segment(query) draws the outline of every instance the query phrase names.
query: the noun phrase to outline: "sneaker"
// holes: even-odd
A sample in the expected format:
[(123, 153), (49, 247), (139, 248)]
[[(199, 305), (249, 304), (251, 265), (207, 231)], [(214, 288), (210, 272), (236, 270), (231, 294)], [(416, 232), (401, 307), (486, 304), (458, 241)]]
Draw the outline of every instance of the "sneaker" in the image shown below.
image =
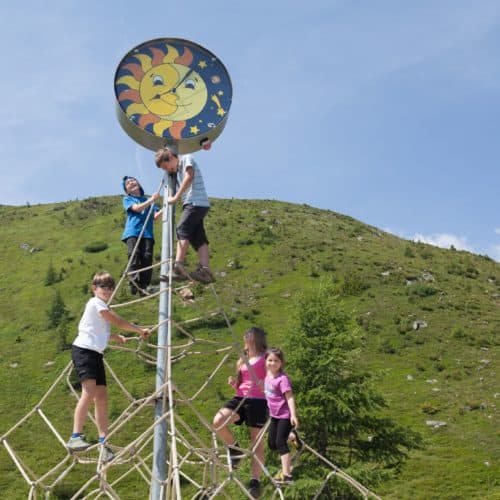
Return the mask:
[(109, 462), (113, 460), (115, 456), (114, 452), (108, 447), (106, 446), (104, 446), (102, 454), (102, 462), (105, 463)]
[[(188, 280), (189, 276), (187, 272), (185, 271), (184, 264), (179, 262), (175, 262), (173, 266), (172, 273), (172, 279), (178, 281)], [(161, 275), (160, 277), (160, 281), (167, 282), (169, 281), (168, 276), (169, 275)]]
[(288, 439), (291, 444), (300, 452), (303, 448), (303, 442), (300, 438), (296, 429), (292, 429), (289, 434), (289, 438)]
[(84, 435), (81, 435), (77, 437), (71, 437), (69, 441), (66, 444), (66, 448), (70, 450), (71, 451), (82, 451), (90, 447), (92, 445), (86, 441)]
[(215, 279), (208, 267), (204, 266), (198, 266), (197, 270), (190, 273), (190, 276), (193, 280), (198, 281), (204, 284), (208, 284), (213, 282), (216, 280)]
[(293, 484), (293, 477), (290, 475), (284, 475), (280, 470), (274, 477), (275, 482), (280, 485), (288, 485)]
[(251, 479), (249, 483), (248, 490), (249, 494), (254, 498), (259, 498), (261, 491), (260, 481), (256, 479)]

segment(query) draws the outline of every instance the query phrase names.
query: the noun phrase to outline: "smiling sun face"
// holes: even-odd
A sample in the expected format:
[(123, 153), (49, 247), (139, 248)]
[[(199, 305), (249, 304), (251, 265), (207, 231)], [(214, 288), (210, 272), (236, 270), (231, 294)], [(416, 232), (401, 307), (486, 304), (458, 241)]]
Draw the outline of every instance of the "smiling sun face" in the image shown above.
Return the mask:
[(155, 66), (146, 72), (140, 83), (139, 92), (143, 103), (150, 112), (165, 120), (178, 121), (188, 120), (201, 112), (207, 101), (207, 89), (205, 83), (198, 73), (183, 65), (173, 63)]
[(179, 139), (187, 121), (200, 113), (207, 103), (208, 93), (207, 87), (205, 82), (198, 72), (190, 68), (193, 58), (192, 52), (186, 47), (181, 57), (176, 48), (167, 44), (163, 48), (155, 47), (150, 48), (148, 53), (136, 53), (132, 55), (137, 62), (129, 62), (122, 67), (129, 73), (116, 79), (116, 85), (126, 88), (119, 93), (118, 99), (129, 118), (143, 128), (150, 126), (154, 134), (160, 137), (168, 135)]

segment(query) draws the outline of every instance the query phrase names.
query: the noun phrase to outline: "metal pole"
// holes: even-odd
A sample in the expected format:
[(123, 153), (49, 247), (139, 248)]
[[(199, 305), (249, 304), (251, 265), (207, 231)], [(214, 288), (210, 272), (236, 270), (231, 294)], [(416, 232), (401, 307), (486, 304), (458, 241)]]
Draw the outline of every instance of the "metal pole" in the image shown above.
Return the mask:
[[(176, 184), (176, 176), (165, 174), (167, 178), (164, 184), (162, 224), (162, 241), (161, 258), (162, 262), (160, 272), (161, 276), (169, 276), (169, 282), (160, 281), (159, 317), (158, 342), (156, 377), (156, 392), (171, 378), (171, 355), (170, 350), (172, 334), (172, 289), (169, 268), (173, 255), (173, 242), (175, 211), (175, 206), (167, 203), (167, 197), (175, 194)], [(151, 484), (151, 500), (164, 500), (166, 488), (162, 486), (167, 479), (167, 457), (168, 419), (164, 419), (154, 427), (153, 450), (153, 478)], [(171, 385), (169, 382), (169, 390), (158, 394), (155, 406), (155, 421), (160, 419), (168, 409), (173, 409)], [(176, 450), (175, 445), (172, 451)]]

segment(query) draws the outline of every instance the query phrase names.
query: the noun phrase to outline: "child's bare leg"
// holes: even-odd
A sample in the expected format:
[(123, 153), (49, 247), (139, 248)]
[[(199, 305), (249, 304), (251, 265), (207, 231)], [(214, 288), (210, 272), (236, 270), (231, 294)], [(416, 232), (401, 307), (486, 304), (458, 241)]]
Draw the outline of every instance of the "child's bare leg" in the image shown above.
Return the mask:
[[(262, 471), (261, 465), (259, 464), (264, 464), (265, 459), (264, 454), (265, 454), (264, 445), (264, 439), (262, 438), (257, 446), (254, 451), (255, 457), (252, 457), (251, 474), (253, 479), (259, 479)], [(260, 433), (261, 429), (254, 427), (250, 427), (250, 436), (252, 447), (256, 443)]]
[(208, 245), (205, 243), (199, 247), (197, 251), (200, 264), (205, 267), (209, 267), (209, 249)]
[(98, 429), (99, 437), (105, 437), (108, 432), (108, 406), (107, 387), (103, 385), (97, 385), (94, 398), (95, 406), (95, 417), (97, 429)]
[(239, 415), (235, 413), (229, 408), (221, 408), (214, 417), (213, 422), (213, 427), (219, 438), (223, 441), (225, 445), (229, 446), (235, 443), (234, 435), (229, 428), (228, 425), (235, 422), (239, 420)]
[(96, 379), (86, 379), (81, 383), (82, 387), (82, 393), (74, 412), (74, 420), (73, 433), (82, 433), (84, 425), (91, 402), (94, 400), (96, 389)]
[(281, 455), (282, 472), (284, 476), (290, 476), (291, 474), (291, 454), (289, 453), (285, 453), (287, 454)]

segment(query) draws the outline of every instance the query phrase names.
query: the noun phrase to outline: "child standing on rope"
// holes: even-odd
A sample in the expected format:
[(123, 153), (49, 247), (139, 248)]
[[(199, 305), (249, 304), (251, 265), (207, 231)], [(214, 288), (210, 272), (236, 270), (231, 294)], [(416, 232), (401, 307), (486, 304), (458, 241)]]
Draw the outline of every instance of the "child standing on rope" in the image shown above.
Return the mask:
[(272, 348), (267, 351), (265, 355), (267, 374), (265, 380), (265, 392), (271, 420), (268, 437), (268, 445), (270, 449), (276, 451), (280, 454), (282, 469), (277, 478), (277, 482), (283, 484), (293, 484), (293, 478), (291, 474), (291, 460), (290, 451), (287, 443), (291, 430), (298, 444), (301, 444), (295, 430), (298, 426), (299, 422), (296, 414), (296, 406), (290, 380), (283, 370), (284, 362), (284, 356), (282, 351), (276, 348)]
[[(126, 194), (123, 200), (123, 206), (127, 215), (124, 231), (121, 239), (127, 246), (127, 255), (130, 262), (127, 272), (132, 273), (139, 269), (147, 268), (138, 273), (130, 274), (130, 290), (133, 295), (139, 291), (142, 295), (151, 283), (154, 241), (153, 220), (157, 218), (159, 209), (154, 202), (159, 198), (159, 193), (155, 192), (151, 197), (144, 196), (144, 190), (135, 177), (124, 176), (122, 182), (123, 188)], [(141, 231), (142, 236), (134, 253)], [(152, 209), (153, 213), (149, 214)]]
[[(210, 205), (200, 168), (191, 155), (177, 155), (166, 147), (156, 151), (155, 160), (157, 167), (171, 174), (177, 174), (177, 181), (178, 185), (175, 195), (168, 198), (168, 203), (173, 204), (182, 198), (183, 211), (177, 227), (177, 241), (176, 260), (173, 267), (173, 279), (182, 280), (191, 278), (202, 283), (210, 283), (214, 281), (214, 277), (209, 268), (209, 256), (208, 241), (204, 226), (204, 219), (208, 212)], [(197, 269), (189, 274), (185, 270), (184, 264), (189, 244), (197, 251), (199, 262)]]
[(230, 376), (227, 383), (237, 390), (235, 397), (226, 403), (223, 408), (219, 409), (213, 420), (213, 426), (219, 437), (229, 449), (231, 463), (234, 468), (242, 457), (240, 448), (228, 426), (232, 424), (240, 425), (244, 423), (249, 427), (251, 444), (256, 458), (252, 457), (251, 472), (252, 476), (249, 486), (250, 494), (254, 497), (258, 497), (260, 493), (260, 477), (262, 470), (260, 464), (264, 465), (264, 447), (263, 442), (259, 435), (267, 420), (267, 405), (263, 388), (264, 379), (266, 374), (265, 367), (265, 354), (267, 347), (265, 331), (260, 328), (252, 327), (244, 335), (244, 351), (245, 357), (240, 358), (237, 363), (237, 378)]
[[(78, 334), (72, 346), (72, 359), (77, 375), (82, 387), (82, 393), (74, 412), (73, 434), (66, 445), (70, 451), (82, 451), (91, 445), (86, 441), (82, 433), (90, 404), (94, 401), (96, 426), (99, 434), (99, 441), (103, 446), (108, 432), (108, 402), (106, 384), (106, 377), (103, 359), (103, 354), (109, 339), (122, 343), (126, 341), (125, 337), (121, 335), (111, 334), (111, 324), (125, 331), (138, 333), (141, 337), (145, 338), (149, 335), (150, 331), (129, 322), (122, 318), (108, 307), (107, 302), (110, 298), (114, 289), (115, 283), (111, 275), (106, 272), (100, 272), (95, 275), (92, 282), (92, 290), (93, 296), (87, 303), (79, 324)], [(113, 452), (105, 446), (103, 460), (108, 461), (112, 460)]]

